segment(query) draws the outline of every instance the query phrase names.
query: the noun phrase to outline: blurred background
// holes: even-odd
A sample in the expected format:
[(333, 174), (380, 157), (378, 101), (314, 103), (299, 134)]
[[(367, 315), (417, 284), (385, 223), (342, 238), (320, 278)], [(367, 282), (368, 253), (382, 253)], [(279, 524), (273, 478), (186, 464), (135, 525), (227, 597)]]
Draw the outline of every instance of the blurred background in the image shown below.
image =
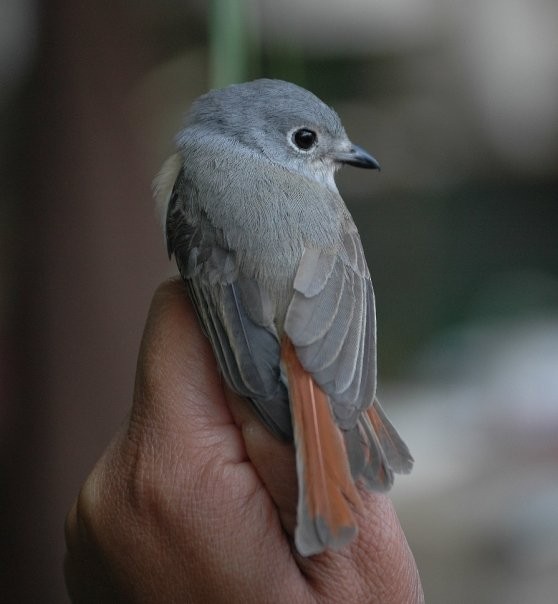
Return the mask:
[(377, 292), (381, 399), (416, 456), (414, 474), (399, 479), (392, 494), (422, 575), (427, 602), (552, 603), (558, 599), (558, 40), (558, 4), (550, 0), (496, 0), (461, 3), (438, 0), (305, 0), (153, 1), (97, 3), (66, 0), (3, 0), (0, 10), (0, 505), (0, 600), (8, 602), (66, 602), (62, 573), (64, 517), (82, 482), (130, 407), (137, 350), (150, 298), (156, 285), (175, 270), (168, 261), (151, 199), (150, 181), (173, 147), (173, 137), (191, 100), (209, 88), (261, 76), (289, 79), (310, 89), (337, 109), (352, 139), (375, 155), (383, 165), (381, 174), (345, 169), (337, 181), (359, 227)]

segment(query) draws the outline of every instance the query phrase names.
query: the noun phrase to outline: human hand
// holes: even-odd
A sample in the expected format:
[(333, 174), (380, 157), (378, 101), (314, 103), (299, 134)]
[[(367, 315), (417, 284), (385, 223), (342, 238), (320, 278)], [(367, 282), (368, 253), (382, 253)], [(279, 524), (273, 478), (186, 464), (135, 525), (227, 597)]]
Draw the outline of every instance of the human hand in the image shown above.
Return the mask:
[(274, 439), (245, 402), (224, 389), (208, 342), (201, 332), (181, 282), (173, 281), (163, 284), (156, 293), (148, 317), (139, 356), (133, 405), (129, 420), (122, 426), (86, 481), (68, 517), (66, 527), (67, 551), (65, 569), (67, 586), (73, 602), (175, 602), (210, 603), (341, 602), (345, 604), (371, 602), (410, 604), (423, 601), (418, 571), (389, 498), (362, 490), (363, 510), (354, 512), (360, 526), (358, 537), (344, 549), (303, 559), (291, 543), (296, 516), (296, 476), (293, 446)]

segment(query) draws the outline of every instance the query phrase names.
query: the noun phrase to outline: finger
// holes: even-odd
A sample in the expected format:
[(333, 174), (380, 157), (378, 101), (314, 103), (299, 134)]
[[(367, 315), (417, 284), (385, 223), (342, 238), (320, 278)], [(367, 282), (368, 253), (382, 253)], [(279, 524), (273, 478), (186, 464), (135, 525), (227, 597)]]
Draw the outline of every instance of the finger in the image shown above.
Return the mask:
[(362, 513), (363, 518), (359, 518), (360, 530), (359, 538), (351, 551), (357, 575), (361, 577), (367, 577), (369, 582), (374, 588), (378, 601), (387, 604), (398, 604), (402, 602), (417, 603), (425, 602), (417, 566), (396, 513), (393, 503), (387, 495), (363, 490), (364, 509)]
[(235, 422), (241, 431), (247, 456), (254, 467), (256, 472), (276, 506), (283, 527), (289, 536), (293, 538), (296, 522), (297, 480), (296, 472), (295, 451), (292, 443), (281, 441), (266, 428), (251, 407), (249, 402), (226, 388), (226, 397)]
[[(361, 510), (354, 510), (359, 528), (357, 538), (346, 547), (339, 551), (328, 550), (321, 554), (308, 558), (298, 557), (299, 566), (309, 582), (326, 601), (365, 602), (388, 604), (419, 604), (424, 602), (420, 579), (414, 558), (411, 552), (391, 501), (386, 495), (375, 493), (360, 487), (360, 492), (363, 504)], [(346, 600), (350, 592), (351, 598)]]

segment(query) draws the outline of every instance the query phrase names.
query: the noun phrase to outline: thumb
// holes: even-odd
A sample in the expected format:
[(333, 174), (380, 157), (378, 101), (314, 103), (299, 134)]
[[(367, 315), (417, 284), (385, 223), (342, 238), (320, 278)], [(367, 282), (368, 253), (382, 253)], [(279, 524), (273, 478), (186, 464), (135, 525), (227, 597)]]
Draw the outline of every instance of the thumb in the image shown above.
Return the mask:
[(187, 436), (193, 447), (213, 433), (215, 427), (229, 424), (233, 421), (224, 399), (222, 385), (213, 354), (208, 341), (201, 331), (197, 319), (188, 299), (182, 280), (174, 279), (161, 284), (155, 293), (149, 312), (139, 353), (131, 418), (131, 423), (148, 424), (165, 433), (165, 438), (182, 438)]

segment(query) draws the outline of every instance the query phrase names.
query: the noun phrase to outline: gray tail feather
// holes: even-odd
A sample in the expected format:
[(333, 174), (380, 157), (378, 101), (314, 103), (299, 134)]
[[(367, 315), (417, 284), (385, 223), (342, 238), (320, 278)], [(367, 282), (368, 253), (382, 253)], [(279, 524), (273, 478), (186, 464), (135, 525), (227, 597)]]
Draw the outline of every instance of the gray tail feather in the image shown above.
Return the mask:
[(366, 486), (371, 490), (384, 492), (390, 489), (393, 483), (395, 473), (409, 473), (413, 465), (413, 459), (407, 447), (391, 423), (386, 417), (377, 400), (374, 400), (373, 407), (361, 414), (357, 425), (351, 430), (344, 432), (346, 448), (350, 464), (351, 472), (354, 479), (362, 478)]
[(380, 420), (381, 428), (377, 430), (380, 443), (383, 450), (393, 471), (399, 474), (407, 474), (411, 472), (414, 462), (414, 460), (407, 446), (398, 433), (385, 414), (377, 399), (374, 399), (373, 408)]

